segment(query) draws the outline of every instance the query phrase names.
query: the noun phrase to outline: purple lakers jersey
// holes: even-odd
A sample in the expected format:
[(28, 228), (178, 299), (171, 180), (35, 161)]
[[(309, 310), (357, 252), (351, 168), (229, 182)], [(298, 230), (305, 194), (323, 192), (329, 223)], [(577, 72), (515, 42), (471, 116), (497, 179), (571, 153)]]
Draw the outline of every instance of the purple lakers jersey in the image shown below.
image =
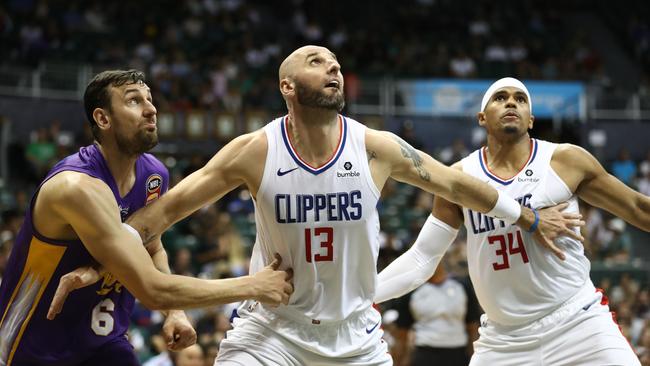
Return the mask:
[[(46, 314), (61, 277), (79, 267), (93, 263), (93, 259), (80, 240), (60, 240), (44, 237), (33, 226), (32, 212), (37, 191), (26, 214), (24, 223), (16, 239), (0, 288), (0, 365), (72, 365), (83, 363), (102, 346), (125, 336), (135, 299), (111, 274), (106, 274), (98, 283), (70, 293), (60, 314), (53, 320), (46, 320)], [(163, 164), (151, 155), (144, 154), (138, 158), (135, 165), (136, 179), (131, 191), (122, 198), (107, 164), (97, 146), (91, 145), (60, 161), (48, 174), (44, 181), (63, 171), (77, 171), (101, 180), (110, 187), (119, 206), (122, 222), (134, 212), (158, 197), (168, 189), (168, 173)]]

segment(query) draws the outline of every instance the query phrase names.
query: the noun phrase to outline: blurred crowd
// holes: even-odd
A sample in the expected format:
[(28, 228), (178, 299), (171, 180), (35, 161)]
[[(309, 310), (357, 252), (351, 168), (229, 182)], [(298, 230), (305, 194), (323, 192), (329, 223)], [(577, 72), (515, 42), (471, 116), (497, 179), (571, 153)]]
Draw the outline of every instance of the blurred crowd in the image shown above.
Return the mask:
[[(580, 9), (580, 2), (523, 2), (515, 7), (505, 7), (495, 3), (464, 0), (410, 0), (397, 6), (387, 1), (323, 2), (304, 0), (276, 2), (233, 0), (144, 1), (123, 3), (94, 0), (7, 0), (0, 8), (0, 64), (32, 68), (43, 68), (61, 63), (91, 64), (98, 69), (132, 67), (145, 71), (154, 89), (159, 108), (169, 110), (186, 110), (199, 107), (210, 110), (238, 111), (250, 106), (278, 111), (284, 104), (275, 89), (279, 62), (299, 44), (318, 44), (326, 46), (338, 55), (345, 75), (348, 99), (354, 101), (358, 96), (362, 81), (378, 77), (418, 77), (491, 78), (512, 74), (522, 79), (579, 80), (601, 84), (610, 82), (600, 54), (589, 42), (586, 31), (571, 27), (562, 15)], [(647, 42), (647, 29), (640, 22), (630, 28), (630, 36)], [(647, 46), (634, 52), (645, 55)]]
[[(224, 278), (246, 274), (252, 248), (255, 238), (254, 209), (250, 194), (243, 188), (230, 193), (217, 203), (206, 206), (174, 226), (164, 234), (163, 239), (174, 273), (205, 278)], [(0, 191), (0, 205), (3, 209), (0, 225), (0, 274), (4, 269), (13, 239), (19, 230), (25, 210), (37, 184), (56, 161), (92, 141), (89, 131), (77, 136), (68, 131), (62, 131), (56, 121), (49, 126), (33, 132), (29, 144), (16, 142), (11, 145), (9, 182), (4, 182)], [(195, 321), (200, 346), (187, 351), (190, 355), (167, 354), (160, 332), (163, 318), (158, 312), (152, 312), (138, 305), (132, 319), (131, 339), (143, 361), (153, 359), (151, 365), (198, 365), (206, 359), (209, 366), (226, 332), (230, 327), (229, 317), (236, 304), (221, 307), (189, 311), (189, 315)], [(431, 210), (432, 195), (391, 180), (384, 187), (379, 207), (381, 222), (379, 270), (407, 249), (415, 239), (422, 224)], [(650, 355), (650, 304), (649, 284), (645, 272), (621, 272), (611, 271), (596, 280), (610, 297), (610, 304), (617, 313), (622, 330), (640, 354)], [(587, 224), (584, 230), (585, 247), (594, 265), (604, 265), (615, 269), (619, 266), (631, 266), (640, 260), (631, 255), (635, 244), (625, 222), (583, 203), (582, 208)], [(619, 158), (606, 164), (609, 170), (621, 180), (647, 194), (650, 183), (650, 153), (643, 161), (631, 161), (623, 150)], [(172, 186), (188, 174), (204, 165), (209, 157), (201, 155), (185, 156), (160, 155), (159, 158), (169, 167)], [(463, 279), (467, 277), (465, 236), (461, 234), (446, 255), (445, 261), (452, 276)], [(450, 164), (467, 155), (470, 149), (460, 140), (430, 153), (445, 163)], [(400, 131), (403, 137), (416, 147), (422, 143), (409, 130), (408, 126)], [(397, 319), (389, 317), (386, 324), (390, 341), (390, 323)], [(394, 304), (388, 303), (383, 306), (383, 310), (389, 310)]]

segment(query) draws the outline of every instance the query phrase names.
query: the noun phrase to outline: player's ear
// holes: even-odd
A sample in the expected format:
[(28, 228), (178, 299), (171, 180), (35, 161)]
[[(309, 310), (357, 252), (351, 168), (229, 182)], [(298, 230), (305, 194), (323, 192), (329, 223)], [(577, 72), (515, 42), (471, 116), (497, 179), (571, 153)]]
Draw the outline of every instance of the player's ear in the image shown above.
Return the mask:
[(283, 78), (280, 82), (280, 90), (282, 95), (286, 97), (291, 96), (295, 94), (295, 84), (288, 78)]
[(99, 128), (104, 130), (109, 128), (110, 126), (110, 117), (107, 112), (104, 108), (95, 108), (92, 115), (94, 120)]
[(528, 128), (529, 130), (533, 128), (535, 117), (532, 115), (530, 115), (530, 120), (528, 124)]
[(486, 122), (486, 117), (485, 112), (478, 112), (477, 115), (477, 119), (480, 126), (485, 126)]

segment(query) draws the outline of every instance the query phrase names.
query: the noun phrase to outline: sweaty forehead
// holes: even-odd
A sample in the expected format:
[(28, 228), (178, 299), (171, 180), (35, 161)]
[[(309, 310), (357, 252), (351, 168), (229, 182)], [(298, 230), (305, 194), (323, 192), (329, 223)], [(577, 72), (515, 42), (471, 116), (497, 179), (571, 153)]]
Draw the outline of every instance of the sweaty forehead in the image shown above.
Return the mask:
[(137, 92), (141, 91), (146, 93), (150, 93), (150, 89), (148, 85), (141, 80), (138, 81), (134, 83), (127, 83), (119, 86), (113, 87), (119, 90), (122, 94), (126, 94), (132, 92)]
[(526, 96), (526, 92), (516, 87), (512, 87), (508, 86), (510, 87), (503, 87), (496, 90), (493, 94), (493, 96), (495, 96), (501, 94), (520, 94), (524, 96)]
[(328, 49), (324, 47), (316, 46), (306, 46), (300, 48), (293, 53), (296, 59), (301, 59), (303, 60), (309, 57), (316, 55), (329, 55), (335, 57), (333, 53)]
[(127, 98), (138, 95), (141, 95), (146, 98), (149, 98), (151, 94), (150, 89), (144, 82), (140, 81), (134, 83), (127, 83), (122, 85), (116, 86), (110, 86), (109, 91), (111, 99), (118, 98), (117, 100), (121, 100), (123, 98)]
[(305, 62), (308, 58), (319, 55), (332, 57), (336, 60), (336, 56), (328, 49), (324, 47), (316, 46), (303, 46), (293, 52), (284, 60), (280, 66), (279, 75), (281, 79), (285, 77), (289, 76), (294, 73), (297, 67)]

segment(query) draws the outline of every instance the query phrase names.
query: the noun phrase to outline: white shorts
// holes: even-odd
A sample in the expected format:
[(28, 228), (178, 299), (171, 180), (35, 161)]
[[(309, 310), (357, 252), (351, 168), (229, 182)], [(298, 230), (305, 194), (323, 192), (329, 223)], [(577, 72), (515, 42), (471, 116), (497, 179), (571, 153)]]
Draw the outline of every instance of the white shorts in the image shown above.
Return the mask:
[(602, 293), (596, 291), (589, 280), (584, 288), (575, 296), (552, 313), (530, 324), (518, 327), (505, 327), (491, 322), (484, 314), (481, 319), (480, 336), (474, 344), (474, 353), (469, 366), (540, 366), (544, 365), (589, 366), (615, 365), (620, 366), (640, 366), (640, 362), (615, 322)]
[(392, 359), (387, 349), (387, 345), (382, 338), (381, 319), (379, 312), (372, 308), (358, 314), (354, 314), (344, 321), (331, 324), (306, 324), (276, 316), (258, 305), (251, 313), (244, 309), (251, 303), (244, 303), (239, 312), (240, 317), (233, 319), (233, 329), (227, 332), (227, 336), (221, 343), (219, 353), (214, 365), (223, 366), (304, 366), (350, 365), (361, 366), (389, 366), (393, 364)]

